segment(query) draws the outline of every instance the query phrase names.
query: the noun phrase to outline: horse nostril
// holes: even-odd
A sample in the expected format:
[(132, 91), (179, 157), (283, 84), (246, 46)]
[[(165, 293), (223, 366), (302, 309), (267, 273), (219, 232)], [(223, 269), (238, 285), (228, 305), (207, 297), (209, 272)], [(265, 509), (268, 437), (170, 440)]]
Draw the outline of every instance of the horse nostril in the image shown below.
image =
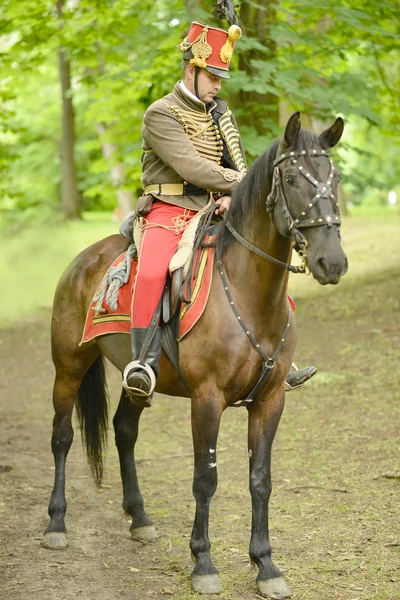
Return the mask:
[(325, 275), (328, 275), (329, 273), (329, 268), (327, 263), (325, 259), (323, 258), (319, 258), (317, 261), (317, 263), (321, 270)]

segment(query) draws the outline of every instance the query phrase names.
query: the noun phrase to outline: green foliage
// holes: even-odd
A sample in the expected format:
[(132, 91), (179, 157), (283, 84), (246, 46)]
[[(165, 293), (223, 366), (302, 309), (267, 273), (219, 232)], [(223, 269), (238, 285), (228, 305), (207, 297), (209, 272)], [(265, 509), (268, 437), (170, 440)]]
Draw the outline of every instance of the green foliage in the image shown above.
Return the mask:
[[(350, 4), (345, 0), (328, 0), (322, 4), (319, 0), (281, 0), (268, 20), (268, 37), (276, 47), (272, 56), (260, 48), (260, 40), (247, 38), (252, 32), (246, 31), (247, 42), (237, 44), (237, 52), (247, 54), (249, 48), (258, 48), (259, 56), (250, 59), (250, 64), (246, 71), (236, 74), (234, 85), (259, 94), (273, 94), (282, 102), (286, 103), (291, 113), (297, 110), (323, 122), (340, 113), (348, 120), (358, 117), (372, 127), (377, 126), (385, 133), (400, 133), (400, 122), (397, 104), (400, 87), (398, 66), (400, 57), (400, 33), (397, 6), (388, 0), (383, 2), (369, 2), (362, 0)], [(251, 4), (253, 9), (258, 8), (258, 17), (262, 18), (266, 3), (271, 8), (270, 3), (250, 2), (243, 0), (242, 5)]]
[[(72, 93), (76, 117), (76, 158), (79, 188), (85, 210), (112, 209), (116, 204), (115, 189), (110, 176), (110, 162), (103, 157), (102, 143), (114, 144), (112, 163), (124, 163), (127, 187), (135, 194), (140, 191), (141, 125), (144, 112), (149, 104), (169, 91), (180, 75), (180, 53), (176, 49), (191, 18), (207, 19), (208, 3), (200, 0), (143, 0), (139, 3), (128, 0), (66, 1), (61, 21), (57, 17), (54, 0), (5, 0), (0, 7), (0, 56), (2, 99), (0, 106), (0, 211), (14, 214), (22, 210), (46, 214), (59, 208), (60, 200), (60, 114), (61, 108), (57, 56), (60, 46), (65, 50), (72, 67)], [(280, 132), (290, 113), (300, 109), (307, 120), (321, 125), (340, 113), (347, 123), (341, 160), (348, 184), (346, 190), (361, 203), (366, 189), (389, 189), (399, 185), (395, 175), (399, 170), (400, 151), (395, 139), (400, 139), (399, 94), (399, 24), (396, 6), (392, 1), (342, 0), (283, 0), (276, 4), (259, 0), (241, 0), (244, 35), (236, 47), (231, 80), (224, 87), (223, 93), (235, 110), (250, 161), (262, 152)], [(105, 125), (106, 132), (102, 140), (97, 131), (100, 123)]]

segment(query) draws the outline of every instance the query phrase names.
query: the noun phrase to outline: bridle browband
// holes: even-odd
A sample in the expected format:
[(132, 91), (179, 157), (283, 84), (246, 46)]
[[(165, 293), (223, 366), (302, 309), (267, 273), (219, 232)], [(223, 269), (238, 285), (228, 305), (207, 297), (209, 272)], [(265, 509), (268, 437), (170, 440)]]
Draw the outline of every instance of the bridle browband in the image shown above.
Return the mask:
[[(302, 228), (324, 226), (331, 227), (336, 225), (340, 238), (340, 223), (341, 225), (339, 206), (335, 199), (331, 185), (335, 170), (328, 151), (314, 149), (310, 151), (291, 151), (280, 154), (275, 160), (273, 164), (274, 171), (271, 191), (266, 199), (266, 211), (272, 215), (280, 192), (283, 203), (283, 210), (288, 229), (288, 237), (294, 241), (294, 246), (303, 261), (299, 268), (279, 260), (262, 251), (247, 240), (236, 231), (229, 219), (229, 210), (225, 218), (226, 226), (230, 232), (241, 244), (254, 253), (293, 273), (307, 273), (307, 264), (306, 249), (308, 244), (300, 230)], [(302, 211), (298, 217), (293, 217), (291, 212), (283, 189), (280, 169), (278, 165), (288, 159), (298, 170), (316, 189), (316, 194)], [(298, 165), (298, 158), (306, 156), (326, 156), (331, 164), (327, 182), (323, 183), (315, 179), (302, 165)], [(323, 215), (317, 218), (305, 218), (320, 199), (329, 199), (333, 207), (333, 213)]]

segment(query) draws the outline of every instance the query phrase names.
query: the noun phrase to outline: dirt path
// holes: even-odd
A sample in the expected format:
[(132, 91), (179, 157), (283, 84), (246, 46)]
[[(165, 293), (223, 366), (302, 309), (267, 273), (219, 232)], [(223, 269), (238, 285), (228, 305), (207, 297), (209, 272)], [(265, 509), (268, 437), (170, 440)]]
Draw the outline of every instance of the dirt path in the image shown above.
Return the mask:
[[(289, 396), (274, 448), (274, 489), (271, 505), (271, 533), (275, 562), (284, 570), (298, 600), (365, 599), (398, 600), (400, 596), (399, 434), (400, 412), (398, 351), (400, 339), (398, 273), (386, 273), (378, 280), (361, 282), (357, 289), (347, 286), (340, 287), (327, 298), (299, 302), (298, 317), (301, 341), (298, 350), (299, 363), (316, 362), (321, 371), (313, 384)], [(67, 482), (69, 549), (53, 553), (40, 546), (41, 535), (47, 524), (47, 505), (53, 481), (54, 468), (50, 450), (52, 366), (49, 355), (48, 313), (21, 327), (1, 332), (0, 357), (1, 420), (0, 425), (0, 552), (2, 563), (0, 574), (0, 597), (5, 600), (68, 599), (106, 600), (125, 597), (134, 600), (165, 598), (194, 599), (189, 582), (191, 564), (188, 546), (194, 509), (191, 487), (192, 466), (189, 404), (186, 400), (160, 397), (143, 418), (138, 446), (139, 475), (149, 514), (154, 520), (161, 538), (146, 546), (130, 540), (127, 521), (122, 512), (118, 462), (111, 430), (104, 487), (96, 491), (83, 455), (78, 430), (68, 459)], [(219, 487), (211, 508), (211, 536), (215, 561), (220, 571), (224, 591), (219, 598), (236, 600), (256, 597), (255, 574), (249, 566), (247, 550), (251, 519), (247, 483), (246, 410), (226, 411), (219, 441)], [(119, 391), (119, 376), (111, 371), (109, 380), (115, 409)]]

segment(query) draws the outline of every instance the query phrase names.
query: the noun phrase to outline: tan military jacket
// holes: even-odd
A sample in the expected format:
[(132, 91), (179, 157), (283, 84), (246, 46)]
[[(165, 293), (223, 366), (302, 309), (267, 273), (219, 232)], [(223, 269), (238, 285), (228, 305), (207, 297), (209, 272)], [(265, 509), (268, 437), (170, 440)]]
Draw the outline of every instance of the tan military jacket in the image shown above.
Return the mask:
[(164, 195), (151, 190), (152, 195), (163, 201), (194, 210), (200, 210), (208, 203), (210, 192), (231, 193), (245, 174), (246, 166), (244, 153), (235, 121), (225, 101), (215, 97), (208, 111), (205, 104), (188, 94), (178, 82), (175, 86), (173, 92), (152, 104), (145, 113), (142, 132), (142, 184), (145, 192), (147, 187), (159, 184), (192, 184), (207, 191), (199, 194)]

